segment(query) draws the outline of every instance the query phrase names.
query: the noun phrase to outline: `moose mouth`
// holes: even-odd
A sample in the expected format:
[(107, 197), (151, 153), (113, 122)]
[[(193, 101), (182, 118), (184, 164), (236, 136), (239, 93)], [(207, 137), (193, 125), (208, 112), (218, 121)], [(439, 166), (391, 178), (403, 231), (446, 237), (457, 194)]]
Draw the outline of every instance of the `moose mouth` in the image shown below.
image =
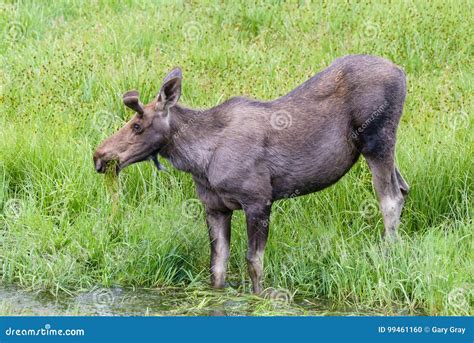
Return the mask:
[(116, 174), (118, 175), (121, 170), (132, 164), (133, 164), (149, 160), (152, 160), (154, 164), (158, 170), (164, 170), (164, 168), (160, 163), (158, 159), (158, 156), (159, 150), (156, 150), (151, 153), (143, 155), (141, 155), (137, 157), (133, 157), (129, 159), (122, 162), (116, 164), (115, 171)]
[(154, 164), (158, 170), (166, 170), (161, 164), (158, 159), (159, 148), (149, 153), (133, 156), (125, 160), (120, 161), (120, 158), (117, 156), (105, 160), (99, 157), (94, 156), (94, 160), (95, 168), (98, 173), (112, 173), (118, 175), (123, 169), (132, 164), (144, 161), (151, 160)]

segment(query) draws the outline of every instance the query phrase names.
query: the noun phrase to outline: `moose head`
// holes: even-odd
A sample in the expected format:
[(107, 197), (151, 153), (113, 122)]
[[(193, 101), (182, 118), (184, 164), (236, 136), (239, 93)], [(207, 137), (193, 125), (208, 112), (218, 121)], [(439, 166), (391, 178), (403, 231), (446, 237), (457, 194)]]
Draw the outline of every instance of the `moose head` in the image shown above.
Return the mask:
[(93, 158), (96, 171), (103, 174), (106, 170), (108, 162), (112, 161), (116, 161), (116, 173), (131, 164), (150, 159), (153, 160), (158, 169), (163, 169), (158, 161), (157, 155), (161, 148), (166, 145), (170, 134), (170, 126), (169, 119), (174, 106), (179, 100), (181, 93), (181, 88), (182, 74), (180, 68), (175, 68), (166, 76), (157, 97), (149, 104), (143, 105), (140, 101), (138, 92), (133, 90), (126, 92), (123, 96), (123, 101), (126, 106), (136, 112), (132, 119), (125, 124), (121, 129), (101, 143), (95, 152)]

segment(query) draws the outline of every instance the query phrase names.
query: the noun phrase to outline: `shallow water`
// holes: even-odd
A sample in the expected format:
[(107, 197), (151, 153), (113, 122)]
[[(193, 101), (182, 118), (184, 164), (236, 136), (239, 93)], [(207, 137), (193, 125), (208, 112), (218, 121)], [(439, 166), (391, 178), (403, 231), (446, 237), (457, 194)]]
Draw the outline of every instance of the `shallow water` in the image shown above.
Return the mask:
[(48, 293), (41, 292), (37, 293), (30, 292), (13, 287), (0, 285), (0, 315), (89, 315), (112, 316), (134, 316), (151, 315), (156, 316), (195, 315), (212, 316), (271, 315), (354, 315), (374, 314), (344, 309), (336, 310), (330, 307), (328, 303), (302, 298), (294, 298), (287, 290), (268, 290), (265, 297), (259, 297), (239, 292), (231, 288), (222, 291), (180, 288), (150, 289), (134, 289), (117, 287), (107, 288), (96, 288), (73, 295), (66, 295), (54, 296)]

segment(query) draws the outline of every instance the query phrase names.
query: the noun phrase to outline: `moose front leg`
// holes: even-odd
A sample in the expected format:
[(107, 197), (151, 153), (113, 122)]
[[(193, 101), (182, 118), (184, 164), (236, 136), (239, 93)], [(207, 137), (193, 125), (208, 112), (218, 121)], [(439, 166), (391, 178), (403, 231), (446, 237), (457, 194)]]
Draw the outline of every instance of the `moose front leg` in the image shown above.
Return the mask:
[(231, 221), (232, 211), (225, 212), (208, 209), (206, 209), (206, 221), (208, 226), (211, 250), (211, 260), (210, 264), (211, 282), (212, 287), (217, 288), (223, 288), (225, 285), (226, 270), (230, 247), (231, 227)]
[(254, 205), (244, 209), (247, 223), (248, 245), (247, 257), (248, 269), (252, 281), (253, 289), (254, 294), (260, 294), (262, 290), (263, 264), (265, 246), (268, 237), (269, 225), (269, 221), (271, 205)]

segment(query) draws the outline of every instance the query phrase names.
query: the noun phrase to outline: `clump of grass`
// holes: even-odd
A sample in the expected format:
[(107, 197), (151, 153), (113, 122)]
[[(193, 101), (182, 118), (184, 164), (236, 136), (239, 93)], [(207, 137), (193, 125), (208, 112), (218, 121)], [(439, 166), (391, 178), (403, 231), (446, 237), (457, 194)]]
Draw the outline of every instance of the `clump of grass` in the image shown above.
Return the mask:
[(120, 202), (120, 187), (119, 178), (117, 172), (117, 167), (119, 162), (114, 159), (107, 163), (105, 172), (104, 176), (104, 180), (108, 194), (112, 202), (112, 218), (118, 213)]

